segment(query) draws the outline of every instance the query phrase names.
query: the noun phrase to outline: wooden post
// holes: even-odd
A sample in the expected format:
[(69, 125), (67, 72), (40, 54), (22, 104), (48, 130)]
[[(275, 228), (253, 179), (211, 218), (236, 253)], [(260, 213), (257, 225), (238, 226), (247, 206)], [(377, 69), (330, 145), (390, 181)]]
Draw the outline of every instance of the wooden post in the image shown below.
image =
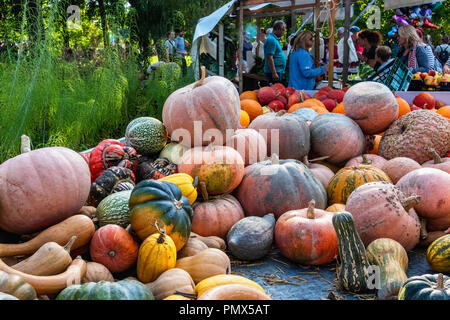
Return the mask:
[(348, 40), (349, 38), (350, 20), (351, 0), (345, 0), (345, 21), (344, 42), (344, 48), (343, 67), (343, 71), (342, 75), (343, 81), (342, 80), (342, 85), (344, 88), (346, 84), (348, 79), (349, 59), (349, 49)]
[(243, 93), (243, 70), (242, 66), (243, 58), (243, 32), (244, 28), (243, 23), (243, 10), (244, 2), (245, 1), (241, 0), (239, 2), (239, 53), (238, 57), (239, 61), (239, 93)]
[(257, 37), (256, 41), (257, 41), (256, 53), (255, 57), (258, 56), (259, 56), (260, 44), (260, 28), (261, 30), (260, 22), (260, 18), (256, 19), (257, 21)]
[(218, 47), (218, 60), (219, 72), (219, 76), (224, 76), (224, 27), (222, 23), (220, 23), (219, 26), (219, 34), (217, 43)]
[[(291, 34), (294, 33), (295, 33), (296, 29), (296, 16), (297, 16), (294, 9), (293, 11), (292, 9), (291, 14), (291, 30), (292, 28)], [(295, 0), (291, 0), (291, 5), (294, 6), (295, 4)]]
[(319, 68), (319, 62), (321, 57), (319, 57), (320, 53), (320, 0), (316, 0), (315, 5), (315, 9), (314, 7), (315, 13), (315, 56), (314, 54), (315, 60), (315, 66)]
[(334, 56), (335, 34), (335, 25), (336, 7), (337, 5), (335, 0), (331, 2), (332, 7), (331, 8), (331, 14), (330, 29), (329, 50), (329, 60), (328, 81), (328, 85), (329, 87), (333, 87), (334, 77)]

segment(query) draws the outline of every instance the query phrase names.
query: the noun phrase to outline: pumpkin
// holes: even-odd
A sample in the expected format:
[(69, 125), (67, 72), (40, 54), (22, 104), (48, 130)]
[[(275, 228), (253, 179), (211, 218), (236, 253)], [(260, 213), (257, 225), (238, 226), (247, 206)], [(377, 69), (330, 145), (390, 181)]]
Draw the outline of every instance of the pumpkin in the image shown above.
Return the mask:
[[(239, 94), (233, 83), (224, 77), (212, 76), (205, 78), (205, 68), (202, 66), (202, 77), (198, 82), (179, 89), (172, 93), (166, 100), (163, 106), (162, 117), (163, 122), (166, 127), (171, 140), (190, 147), (197, 146), (206, 145), (212, 142), (207, 137), (203, 138), (203, 133), (209, 130), (215, 131), (217, 135), (224, 137), (227, 129), (237, 130), (240, 119), (240, 103)], [(201, 129), (195, 128), (201, 125)]]
[(426, 259), (431, 268), (435, 271), (439, 272), (450, 273), (450, 234), (442, 236), (437, 239), (431, 243), (427, 250), (426, 255)]
[(442, 116), (448, 119), (450, 119), (450, 106), (444, 106), (440, 108), (435, 112)]
[(89, 168), (81, 156), (75, 151), (62, 147), (50, 147), (30, 151), (7, 160), (0, 165), (0, 228), (11, 233), (20, 234), (27, 234), (36, 232), (60, 222), (78, 212), (85, 203), (88, 197), (91, 182)]
[(239, 95), (240, 99), (240, 100), (251, 99), (257, 101), (258, 101), (258, 94), (254, 91), (246, 91)]
[(413, 100), (413, 105), (420, 107), (418, 108), (427, 109), (434, 109), (435, 107), (435, 102), (436, 102), (434, 98), (431, 94), (426, 92), (421, 92), (423, 93), (419, 93)]
[(309, 161), (307, 156), (306, 155), (303, 159), (303, 163), (308, 167), (317, 179), (321, 182), (324, 187), (325, 189), (333, 177), (335, 174), (330, 168), (323, 164), (317, 163), (312, 163)]
[(163, 229), (158, 229), (158, 233), (153, 234), (146, 238), (139, 248), (139, 251), (137, 263), (137, 275), (139, 280), (145, 283), (154, 281), (165, 271), (175, 267), (177, 256), (177, 249), (171, 237), (167, 235)]
[(129, 202), (131, 227), (137, 234), (140, 239), (144, 240), (150, 235), (157, 232), (155, 225), (156, 220), (161, 227), (165, 226), (165, 230), (174, 242), (178, 251), (183, 247), (190, 235), (193, 212), (188, 199), (182, 195), (180, 188), (174, 184), (165, 181), (145, 180), (138, 183), (131, 193)]
[(406, 114), (412, 111), (411, 110), (409, 103), (403, 99), (399, 97), (396, 97), (397, 102), (399, 106), (399, 113), (398, 111), (397, 119)]
[(127, 126), (125, 132), (125, 138), (126, 144), (133, 147), (139, 155), (151, 155), (158, 154), (163, 149), (166, 144), (168, 139), (167, 132), (163, 124), (160, 120), (150, 117), (140, 117), (132, 120)]
[(302, 90), (298, 90), (288, 96), (288, 107), (290, 107), (295, 104), (303, 102), (308, 99), (310, 98), (310, 96)]
[(159, 276), (155, 281), (145, 284), (150, 290), (153, 294), (156, 300), (163, 300), (179, 291), (189, 294), (193, 294), (195, 285), (190, 275), (184, 270), (177, 268), (172, 268), (163, 272)]
[(257, 289), (246, 285), (238, 284), (227, 284), (223, 285), (217, 286), (206, 291), (198, 300), (272, 300), (269, 296), (264, 293), (262, 293)]
[(427, 230), (434, 231), (444, 230), (450, 227), (450, 174), (438, 169), (432, 168), (422, 168), (410, 172), (404, 176), (397, 182), (396, 186), (407, 196), (416, 195), (421, 197), (420, 203), (415, 208), (418, 215), (426, 219), (427, 223)]
[(344, 163), (350, 159), (362, 154), (365, 150), (365, 137), (359, 126), (351, 119), (345, 115), (334, 113), (325, 113), (317, 116), (312, 122), (310, 126), (311, 144), (312, 151), (319, 156), (329, 156), (327, 161), (333, 164), (339, 164)]
[(342, 288), (348, 291), (356, 293), (367, 291), (368, 289), (369, 264), (366, 255), (365, 247), (357, 232), (352, 214), (346, 211), (334, 213), (332, 221), (338, 240), (339, 257), (340, 263), (337, 264), (336, 274), (338, 282)]
[(123, 191), (114, 193), (109, 195), (105, 198), (98, 204), (96, 212), (96, 216), (98, 220), (99, 226), (104, 226), (108, 224), (115, 224), (125, 228), (129, 225), (129, 218), (130, 214), (128, 204), (132, 190)]
[(378, 155), (378, 150), (382, 135), (380, 134), (376, 135), (366, 135), (366, 153), (371, 154)]
[(311, 200), (307, 209), (293, 210), (286, 212), (280, 216), (275, 225), (275, 241), (278, 248), (283, 255), (289, 259), (297, 263), (312, 265), (318, 265), (327, 264), (334, 260), (338, 254), (338, 246), (337, 237), (332, 222), (333, 213), (328, 212), (320, 209), (316, 209), (314, 205), (315, 201)]
[(200, 182), (205, 182), (209, 194), (215, 195), (232, 192), (240, 183), (244, 173), (244, 160), (238, 152), (232, 148), (227, 146), (215, 146), (211, 144), (206, 148), (196, 147), (186, 152), (180, 160), (178, 167), (179, 172), (186, 173), (193, 177), (197, 176)]
[(326, 208), (326, 211), (331, 212), (335, 212), (333, 213), (346, 211), (345, 209), (345, 205), (340, 203), (336, 203)]
[(114, 166), (127, 168), (134, 172), (136, 171), (137, 165), (137, 153), (134, 148), (126, 145), (115, 139), (107, 139), (102, 141), (92, 150), (89, 162), (89, 166), (91, 174), (91, 182), (94, 182), (101, 174), (106, 169)]
[(136, 178), (138, 182), (148, 179), (152, 179), (157, 180), (164, 177), (168, 176), (177, 172), (177, 164), (171, 163), (168, 159), (164, 158), (158, 158), (154, 160), (145, 156), (138, 157), (138, 165), (136, 173)]
[(390, 178), (380, 169), (369, 165), (358, 165), (360, 166), (346, 167), (339, 170), (330, 181), (326, 189), (328, 197), (329, 204), (340, 203), (346, 204), (348, 198), (355, 189), (364, 184), (369, 182), (382, 181), (391, 182)]
[(241, 110), (240, 113), (240, 125), (244, 127), (247, 127), (250, 123), (250, 118), (247, 112), (243, 110)]
[(60, 292), (56, 298), (56, 300), (154, 300), (154, 297), (152, 293), (144, 284), (134, 280), (121, 280), (116, 282), (103, 281), (97, 282), (90, 282), (79, 285), (73, 285), (66, 288)]
[(401, 177), (414, 170), (421, 168), (421, 165), (414, 160), (409, 158), (403, 157), (397, 157), (392, 159), (391, 159), (384, 163), (381, 169), (390, 177), (391, 181), (395, 184), (399, 181)]
[(263, 105), (267, 105), (272, 101), (276, 99), (277, 94), (275, 89), (271, 87), (266, 86), (259, 89), (258, 94), (258, 99), (262, 106)]
[(185, 152), (191, 148), (184, 146), (181, 144), (174, 142), (170, 142), (162, 149), (159, 155), (159, 158), (165, 158), (171, 163), (178, 165), (180, 159), (184, 153)]
[(133, 189), (136, 181), (134, 173), (130, 169), (122, 167), (111, 167), (102, 172), (102, 173), (92, 184), (90, 189), (89, 198), (88, 202), (93, 206), (97, 207), (100, 202), (109, 195), (114, 193)]
[(379, 155), (388, 160), (397, 157), (407, 157), (416, 161), (420, 164), (433, 159), (429, 151), (432, 147), (440, 156), (444, 156), (450, 147), (450, 122), (445, 118), (429, 110), (414, 110), (395, 121), (385, 132), (380, 142), (379, 149)]
[(327, 111), (326, 107), (320, 100), (312, 98), (311, 98), (309, 99), (308, 99), (303, 102), (297, 103), (289, 106), (288, 113), (293, 113), (293, 112), (302, 108), (310, 108), (314, 110), (316, 108), (326, 109), (324, 110)]
[(295, 160), (279, 160), (277, 155), (273, 155), (271, 159), (253, 164), (245, 168), (245, 173), (241, 183), (235, 193), (236, 197), (242, 206), (246, 216), (263, 216), (269, 213), (273, 213), (276, 219), (281, 215), (287, 211), (307, 207), (310, 200), (314, 199), (316, 202), (316, 207), (320, 209), (325, 209), (327, 204), (326, 192), (322, 184), (306, 166), (302, 162)]
[(19, 299), (12, 295), (1, 292), (0, 293), (0, 301), (9, 300), (19, 300)]
[(108, 281), (113, 282), (115, 281), (113, 276), (107, 267), (99, 263), (90, 261), (91, 262), (87, 262), (86, 267), (86, 273), (82, 279), (81, 278), (81, 283), (93, 282)]
[(441, 158), (437, 152), (433, 149), (430, 149), (430, 153), (432, 154), (433, 158), (433, 160), (427, 161), (421, 165), (423, 166), (421, 167), (429, 167), (439, 169), (444, 171), (450, 174), (450, 158)]
[(397, 119), (399, 112), (399, 105), (393, 94), (386, 85), (377, 82), (365, 81), (353, 85), (345, 94), (343, 101), (344, 110), (346, 115), (355, 121), (361, 128), (365, 134), (376, 134), (384, 131)]
[(185, 245), (178, 253), (177, 251), (177, 258), (182, 258), (192, 256), (198, 253), (203, 250), (207, 249), (208, 247), (206, 244), (197, 238), (193, 237), (190, 237)]
[(377, 168), (382, 169), (383, 165), (387, 162), (387, 160), (377, 155), (371, 154), (364, 154), (351, 159), (345, 164), (345, 167), (349, 167), (361, 165), (370, 165)]
[(208, 236), (216, 236), (225, 239), (230, 228), (237, 222), (244, 217), (244, 212), (238, 200), (233, 196), (228, 194), (215, 197), (209, 198), (204, 181), (200, 183), (200, 189), (202, 194), (203, 200), (202, 202), (198, 202), (193, 205), (194, 217), (192, 221), (191, 230), (197, 234), (207, 237)]
[(306, 123), (302, 118), (288, 113), (284, 109), (276, 113), (271, 113), (265, 114), (252, 121), (249, 128), (254, 129), (260, 133), (266, 141), (268, 157), (269, 156), (274, 153), (278, 154), (280, 159), (293, 159), (302, 160), (304, 156), (308, 154), (310, 149), (310, 137), (308, 125)]
[(1, 271), (0, 272), (0, 292), (11, 295), (15, 297), (20, 300), (33, 300), (37, 299), (37, 294), (34, 288), (19, 275), (11, 274)]
[(344, 106), (343, 107), (343, 102), (339, 103), (332, 111), (334, 113), (346, 114), (345, 113)]
[(198, 178), (193, 179), (190, 175), (183, 173), (176, 173), (162, 178), (158, 179), (159, 181), (163, 181), (172, 183), (176, 185), (181, 189), (182, 195), (188, 199), (191, 206), (197, 198), (197, 190)]
[(249, 261), (262, 258), (268, 254), (272, 247), (273, 239), (274, 235), (275, 219), (273, 214), (269, 214), (262, 217), (255, 217), (257, 216), (245, 217), (237, 222), (232, 226), (227, 235), (227, 242), (230, 252), (239, 259)]
[(263, 109), (261, 105), (258, 101), (251, 99), (247, 99), (245, 100), (241, 100), (240, 103), (241, 111), (245, 111), (249, 117), (249, 123), (250, 123), (257, 117), (263, 114)]
[(301, 117), (306, 121), (309, 126), (311, 122), (314, 118), (318, 116), (318, 112), (310, 108), (301, 108), (292, 112), (292, 113)]
[(215, 248), (224, 251), (226, 250), (226, 244), (225, 240), (221, 238), (216, 236), (212, 236), (204, 237), (199, 235), (194, 232), (191, 231), (190, 238), (190, 239), (194, 239), (199, 240), (202, 242), (210, 248)]
[(113, 273), (122, 272), (130, 268), (136, 261), (138, 254), (139, 245), (125, 229), (117, 225), (111, 224), (99, 228), (94, 234), (91, 240), (90, 247), (90, 254), (92, 261), (103, 264), (105, 266)]
[(406, 282), (403, 285), (398, 295), (398, 300), (450, 300), (450, 278), (440, 273), (438, 274), (427, 274), (419, 276), (415, 276), (408, 278)]
[(406, 271), (408, 267), (408, 256), (403, 246), (395, 240), (387, 238), (380, 238), (373, 241), (367, 246), (366, 253), (369, 264), (378, 266), (380, 270), (379, 275), (379, 281), (377, 291), (377, 296), (379, 300), (398, 300), (398, 294), (403, 284), (407, 279)]
[(188, 298), (178, 294), (173, 294), (175, 295), (171, 295), (163, 299), (164, 300), (194, 300), (189, 298)]
[(209, 248), (204, 250), (193, 256), (182, 258), (177, 260), (175, 268), (180, 268), (188, 272), (196, 284), (205, 279), (212, 276), (220, 274), (231, 274), (231, 263), (229, 258), (226, 253), (218, 249), (214, 248)]
[(231, 147), (237, 151), (241, 156), (244, 161), (244, 166), (247, 166), (256, 162), (262, 161), (267, 158), (267, 148), (266, 141), (262, 135), (255, 130), (247, 128), (248, 129), (239, 129), (235, 131), (227, 142), (227, 146)]
[(419, 241), (420, 233), (420, 224), (419, 219), (415, 211), (416, 206), (421, 200), (419, 196), (413, 195), (409, 198), (398, 188), (392, 184), (385, 182), (371, 182), (363, 185), (357, 188), (349, 197), (346, 204), (346, 211), (351, 212), (353, 216), (357, 230), (362, 240), (366, 246), (378, 238), (390, 238), (398, 242), (405, 247), (406, 250), (410, 250), (415, 247)]

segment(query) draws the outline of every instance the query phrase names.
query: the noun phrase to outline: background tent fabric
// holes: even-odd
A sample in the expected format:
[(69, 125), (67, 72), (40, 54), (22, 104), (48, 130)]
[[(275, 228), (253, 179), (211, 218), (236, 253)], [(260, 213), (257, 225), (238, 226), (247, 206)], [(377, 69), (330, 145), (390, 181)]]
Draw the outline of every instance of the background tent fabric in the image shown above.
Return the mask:
[(400, 8), (407, 7), (415, 6), (433, 3), (434, 2), (441, 2), (446, 0), (384, 0), (384, 9), (387, 10)]

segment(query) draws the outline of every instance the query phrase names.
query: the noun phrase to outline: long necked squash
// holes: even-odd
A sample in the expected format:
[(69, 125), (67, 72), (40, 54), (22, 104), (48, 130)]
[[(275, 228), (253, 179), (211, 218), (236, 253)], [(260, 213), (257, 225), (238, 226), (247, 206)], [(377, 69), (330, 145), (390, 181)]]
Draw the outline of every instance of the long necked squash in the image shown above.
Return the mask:
[(379, 277), (379, 281), (377, 289), (377, 296), (379, 300), (397, 300), (399, 291), (403, 284), (408, 278), (406, 274), (406, 270), (408, 266), (408, 257), (406, 251), (402, 245), (393, 239), (387, 238), (380, 238), (371, 242), (366, 249), (366, 254), (369, 264), (378, 266), (380, 270)]
[(450, 234), (441, 237), (437, 239), (431, 243), (427, 250), (426, 257), (427, 261), (430, 266), (434, 271), (446, 273), (450, 273)]
[(356, 293), (368, 291), (367, 279), (368, 281), (368, 270), (369, 264), (367, 260), (364, 244), (357, 233), (352, 214), (344, 211), (335, 213), (332, 218), (332, 222), (337, 235), (340, 261), (336, 268), (338, 281), (345, 290)]
[(169, 296), (174, 295), (178, 290), (187, 294), (193, 294), (195, 285), (190, 275), (184, 270), (177, 268), (173, 268), (163, 272), (155, 281), (145, 284), (150, 290), (153, 294), (156, 300), (163, 300)]

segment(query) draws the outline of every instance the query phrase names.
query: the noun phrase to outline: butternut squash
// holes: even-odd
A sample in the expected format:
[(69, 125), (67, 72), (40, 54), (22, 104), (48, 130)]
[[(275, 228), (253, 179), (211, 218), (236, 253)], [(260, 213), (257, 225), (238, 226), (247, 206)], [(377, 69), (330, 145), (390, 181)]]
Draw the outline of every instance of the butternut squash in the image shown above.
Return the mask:
[(180, 268), (188, 272), (196, 284), (205, 279), (212, 276), (219, 274), (231, 274), (231, 263), (229, 258), (226, 253), (216, 248), (209, 248), (204, 250), (193, 256), (189, 257), (182, 258), (177, 260), (175, 268)]
[(194, 288), (195, 284), (188, 272), (179, 268), (172, 268), (162, 273), (155, 281), (145, 284), (150, 290), (153, 294), (156, 300), (162, 300), (169, 296), (174, 294), (178, 291), (185, 292), (190, 294), (194, 294)]
[(77, 237), (76, 236), (72, 236), (68, 243), (63, 247), (54, 242), (48, 242), (43, 245), (31, 256), (12, 266), (13, 269), (29, 274), (39, 276), (49, 276), (58, 274), (66, 270), (68, 266), (72, 263), (72, 259), (70, 255), (70, 249)]
[(195, 238), (190, 237), (187, 242), (179, 252), (177, 252), (177, 257), (178, 259), (186, 257), (192, 256), (208, 248), (208, 246), (202, 241), (197, 238), (193, 237)]
[(10, 274), (14, 274), (21, 277), (35, 289), (38, 295), (42, 295), (56, 293), (73, 284), (80, 282), (86, 272), (86, 262), (81, 257), (77, 257), (72, 262), (70, 266), (66, 269), (66, 271), (57, 275), (49, 276), (37, 276), (24, 273), (16, 270), (8, 266), (0, 259), (0, 270)]
[(241, 284), (227, 284), (223, 285), (217, 286), (208, 290), (199, 297), (198, 300), (272, 300), (269, 296), (257, 289), (256, 288)]
[(105, 281), (114, 282), (115, 280), (113, 276), (109, 270), (103, 265), (99, 263), (95, 262), (87, 262), (86, 268), (87, 267), (85, 276), (83, 277), (81, 282), (83, 283), (90, 282), (96, 282)]
[(191, 231), (190, 238), (195, 238), (200, 240), (204, 243), (210, 248), (216, 248), (221, 250), (224, 251), (226, 250), (226, 245), (225, 241), (221, 238), (216, 236), (212, 236), (204, 237), (197, 234)]
[(20, 300), (33, 300), (37, 299), (37, 294), (34, 288), (19, 275), (11, 274), (4, 272), (0, 271), (0, 292), (2, 293), (9, 294), (15, 297)]
[(48, 242), (55, 242), (60, 245), (64, 245), (69, 241), (72, 236), (77, 236), (76, 241), (72, 244), (71, 249), (74, 250), (87, 244), (90, 240), (95, 232), (95, 228), (94, 224), (90, 218), (84, 215), (79, 215), (77, 214), (66, 219), (61, 222), (46, 229), (30, 240), (26, 242), (18, 244), (0, 244), (0, 257), (4, 257), (22, 255), (31, 255), (37, 251), (41, 246)]

